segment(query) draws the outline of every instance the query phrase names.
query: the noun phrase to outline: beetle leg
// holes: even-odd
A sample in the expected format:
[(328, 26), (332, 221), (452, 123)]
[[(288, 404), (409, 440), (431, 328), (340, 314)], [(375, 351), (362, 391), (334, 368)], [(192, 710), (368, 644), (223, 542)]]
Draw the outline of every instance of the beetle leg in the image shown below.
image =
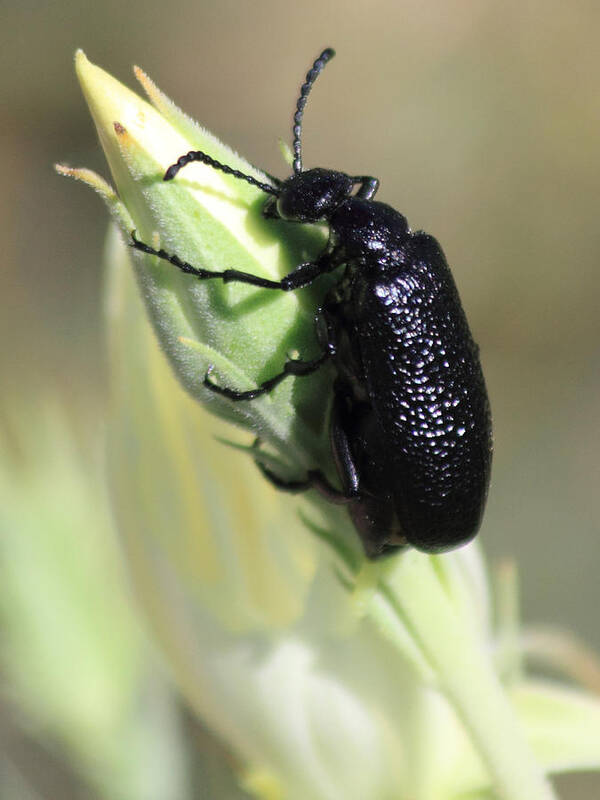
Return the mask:
[(380, 183), (378, 179), (370, 176), (353, 176), (352, 180), (356, 183), (361, 184), (355, 196), (361, 199), (369, 200), (373, 198), (378, 190)]
[(344, 494), (351, 499), (358, 499), (360, 492), (360, 484), (359, 471), (354, 460), (346, 430), (348, 429), (343, 420), (345, 408), (344, 397), (337, 391), (334, 396), (334, 401), (331, 413), (330, 426), (330, 439), (333, 454), (344, 489)]
[[(257, 458), (255, 462), (264, 477), (278, 489), (292, 493), (298, 493), (312, 489), (315, 489), (329, 501), (338, 504), (345, 504), (351, 502), (352, 498), (348, 496), (331, 484), (324, 474), (319, 470), (312, 470), (308, 471), (306, 479), (300, 480), (286, 480), (280, 477)], [(257, 439), (254, 444), (256, 450), (259, 445), (259, 440)]]
[(307, 361), (296, 359), (291, 359), (285, 362), (282, 372), (263, 382), (255, 389), (244, 391), (240, 391), (215, 384), (209, 377), (213, 367), (209, 367), (204, 379), (204, 385), (212, 391), (233, 401), (251, 400), (269, 392), (283, 380), (290, 375), (299, 377), (308, 375), (316, 371), (330, 356), (329, 350), (313, 360)]
[(213, 271), (195, 267), (179, 258), (176, 254), (170, 254), (163, 249), (156, 249), (137, 239), (134, 230), (131, 234), (132, 239), (130, 246), (146, 254), (156, 256), (175, 266), (183, 272), (194, 276), (199, 280), (221, 279), (224, 283), (237, 282), (251, 285), (261, 288), (291, 291), (310, 285), (321, 273), (331, 270), (330, 261), (326, 255), (314, 262), (307, 262), (299, 265), (287, 275), (277, 282), (235, 269), (228, 269), (220, 271)]
[(307, 478), (303, 480), (288, 481), (281, 478), (260, 462), (256, 461), (257, 465), (265, 478), (280, 490), (286, 491), (292, 493), (300, 493), (304, 491), (315, 489), (330, 502), (337, 504), (346, 504), (352, 502), (353, 498), (346, 495), (341, 491), (333, 486), (326, 477), (320, 470), (310, 470), (307, 474)]
[(325, 306), (319, 308), (315, 317), (315, 327), (317, 339), (320, 344), (328, 354), (332, 358), (336, 356), (337, 350), (336, 338), (334, 325), (328, 312), (328, 308)]

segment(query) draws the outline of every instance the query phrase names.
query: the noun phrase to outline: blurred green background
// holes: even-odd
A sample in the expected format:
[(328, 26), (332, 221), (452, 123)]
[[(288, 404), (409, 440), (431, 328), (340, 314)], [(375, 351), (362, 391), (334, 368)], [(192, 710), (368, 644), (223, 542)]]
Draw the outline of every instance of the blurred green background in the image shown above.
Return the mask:
[[(304, 131), (304, 163), (380, 176), (380, 198), (405, 213), (412, 227), (425, 229), (440, 239), (453, 270), (482, 356), (495, 420), (495, 454), (492, 487), (481, 539), (493, 562), (507, 555), (519, 560), (524, 620), (565, 626), (600, 650), (599, 426), (600, 166), (598, 147), (600, 128), (600, 4), (546, 0), (500, 2), (391, 0), (286, 3), (274, 0), (82, 2), (3, 1), (2, 16), (0, 166), (2, 177), (2, 307), (0, 325), (4, 417), (27, 421), (48, 395), (60, 399), (80, 440), (85, 443), (106, 397), (100, 265), (107, 218), (100, 200), (84, 187), (56, 177), (51, 166), (56, 160), (109, 175), (73, 71), (72, 54), (80, 46), (93, 61), (133, 87), (132, 64), (139, 64), (176, 103), (255, 164), (280, 176), (285, 174), (276, 138), (290, 139), (290, 120), (299, 84), (315, 56), (328, 44), (338, 53), (311, 96)], [(581, 776), (560, 781), (564, 797), (581, 798), (597, 794), (598, 783)], [(93, 797), (84, 790), (46, 791), (43, 771), (36, 778), (39, 797)], [(21, 766), (40, 762), (39, 753), (24, 748)]]

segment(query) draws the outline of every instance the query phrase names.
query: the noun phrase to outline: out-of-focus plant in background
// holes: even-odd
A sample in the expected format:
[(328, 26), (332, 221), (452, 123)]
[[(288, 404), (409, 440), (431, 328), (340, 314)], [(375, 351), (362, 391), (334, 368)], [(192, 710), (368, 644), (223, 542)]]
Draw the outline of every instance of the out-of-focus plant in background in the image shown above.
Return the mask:
[[(224, 444), (208, 442), (199, 409), (174, 381), (145, 320), (122, 245), (113, 236), (107, 250), (110, 274), (107, 302), (112, 389), (108, 427), (109, 474), (115, 514), (136, 593), (177, 682), (192, 708), (234, 754), (245, 789), (260, 798), (452, 798), (466, 795), (529, 800), (554, 796), (541, 771), (600, 766), (600, 702), (580, 691), (530, 679), (517, 668), (505, 673), (506, 693), (497, 681), (485, 575), (473, 546), (439, 558), (409, 552), (374, 565), (364, 561), (349, 523), (332, 513), (303, 530), (289, 499), (267, 490), (248, 458), (217, 452)], [(244, 269), (256, 248), (262, 269), (276, 244), (248, 213), (248, 188), (229, 178), (206, 186), (206, 167), (173, 192), (160, 181), (164, 169), (180, 152), (201, 148), (222, 159), (222, 148), (178, 111), (143, 74), (138, 73), (159, 113), (78, 54), (78, 72), (119, 192), (118, 196), (92, 172), (60, 168), (92, 185), (103, 196), (127, 240), (133, 227), (146, 238), (171, 242), (186, 259), (205, 268), (229, 258)], [(215, 294), (152, 257), (137, 260), (138, 282), (160, 341), (189, 393), (214, 402), (197, 379), (214, 363), (227, 381), (252, 380), (252, 348), (275, 341), (278, 325), (301, 331), (295, 308), (287, 320), (270, 305), (267, 314), (247, 287)], [(223, 415), (240, 414), (245, 425), (302, 464), (310, 458), (315, 425), (302, 427), (302, 399), (295, 399), (293, 379), (282, 389), (237, 411), (221, 401)], [(229, 308), (245, 305), (242, 333), (231, 327)], [(326, 527), (320, 542), (313, 538), (318, 524)]]

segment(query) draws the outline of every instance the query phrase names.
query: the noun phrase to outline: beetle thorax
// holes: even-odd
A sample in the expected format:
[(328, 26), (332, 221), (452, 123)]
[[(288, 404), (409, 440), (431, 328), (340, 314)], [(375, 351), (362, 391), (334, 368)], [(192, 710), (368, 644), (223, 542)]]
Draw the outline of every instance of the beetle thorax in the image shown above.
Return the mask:
[(330, 220), (330, 246), (339, 247), (347, 260), (365, 259), (375, 267), (379, 263), (382, 267), (391, 260), (395, 263), (402, 262), (406, 243), (410, 232), (405, 217), (387, 204), (354, 197), (349, 197), (336, 210)]

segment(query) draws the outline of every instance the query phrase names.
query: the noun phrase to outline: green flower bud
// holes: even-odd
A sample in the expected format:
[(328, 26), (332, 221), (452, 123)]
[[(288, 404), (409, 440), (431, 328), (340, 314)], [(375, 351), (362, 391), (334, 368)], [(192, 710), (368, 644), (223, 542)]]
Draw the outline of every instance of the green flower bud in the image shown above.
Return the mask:
[[(191, 164), (171, 182), (163, 182), (164, 170), (188, 150), (201, 149), (232, 167), (265, 181), (269, 180), (178, 110), (139, 69), (135, 71), (153, 103), (152, 107), (77, 52), (76, 69), (113, 176), (122, 207), (116, 218), (128, 241), (134, 228), (138, 238), (173, 253), (198, 268), (213, 270), (235, 268), (275, 280), (323, 248), (324, 234), (320, 228), (265, 220), (260, 213), (266, 196), (258, 188), (201, 164)], [(208, 368), (213, 367), (212, 377), (225, 386), (248, 390), (280, 371), (290, 351), (306, 359), (321, 353), (314, 332), (315, 294), (325, 286), (287, 294), (218, 280), (201, 282), (185, 275), (170, 263), (136, 252), (137, 277), (154, 329), (179, 379), (190, 393), (217, 414), (252, 431), (274, 446), (292, 475), (299, 476), (317, 462), (328, 468), (330, 458), (324, 426), (331, 375), (327, 366), (311, 377), (284, 380), (273, 392), (252, 402), (233, 403), (208, 390), (202, 383)]]

